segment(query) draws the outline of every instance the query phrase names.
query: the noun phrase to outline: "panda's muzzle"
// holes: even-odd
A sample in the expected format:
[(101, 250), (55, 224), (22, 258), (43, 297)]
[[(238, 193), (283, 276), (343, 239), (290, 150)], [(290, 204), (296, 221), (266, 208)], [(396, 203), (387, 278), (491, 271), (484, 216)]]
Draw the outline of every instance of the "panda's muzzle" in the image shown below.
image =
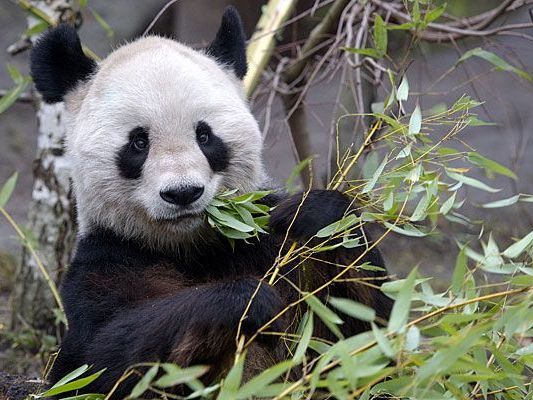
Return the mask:
[(200, 198), (204, 192), (204, 186), (193, 186), (189, 185), (187, 186), (183, 186), (176, 188), (170, 188), (160, 191), (160, 197), (166, 202), (174, 205), (183, 206), (187, 206), (191, 204)]

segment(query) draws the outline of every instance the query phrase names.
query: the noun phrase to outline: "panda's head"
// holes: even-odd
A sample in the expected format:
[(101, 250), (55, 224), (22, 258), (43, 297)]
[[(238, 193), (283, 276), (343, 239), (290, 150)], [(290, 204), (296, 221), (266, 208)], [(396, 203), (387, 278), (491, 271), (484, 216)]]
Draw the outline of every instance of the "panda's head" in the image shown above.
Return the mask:
[(129, 237), (138, 237), (156, 243), (173, 242), (195, 237), (205, 224), (204, 209), (222, 189), (237, 189), (242, 192), (257, 189), (265, 178), (261, 158), (261, 134), (244, 97), (242, 79), (246, 73), (245, 40), (239, 15), (233, 8), (227, 8), (216, 37), (206, 50), (198, 51), (170, 39), (158, 37), (147, 37), (136, 40), (117, 49), (98, 64), (83, 53), (76, 31), (67, 25), (62, 25), (45, 34), (34, 47), (31, 58), (31, 71), (36, 86), (47, 103), (65, 102), (71, 122), (67, 139), (67, 151), (70, 156), (81, 231), (85, 232), (96, 226), (110, 228)]

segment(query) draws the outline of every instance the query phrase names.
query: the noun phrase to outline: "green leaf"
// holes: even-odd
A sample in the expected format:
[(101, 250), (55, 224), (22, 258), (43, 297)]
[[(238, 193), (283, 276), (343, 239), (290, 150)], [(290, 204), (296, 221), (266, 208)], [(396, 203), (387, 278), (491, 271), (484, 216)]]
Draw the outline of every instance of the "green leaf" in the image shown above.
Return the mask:
[(376, 316), (375, 310), (367, 306), (349, 299), (345, 298), (340, 298), (332, 297), (329, 299), (329, 303), (339, 310), (345, 314), (357, 319), (364, 321), (374, 321)]
[(451, 289), (452, 293), (458, 296), (461, 291), (465, 277), (468, 271), (466, 251), (465, 250), (466, 246), (463, 246), (460, 250), (457, 257), (452, 277), (452, 284)]
[(418, 204), (413, 212), (412, 216), (409, 219), (410, 221), (415, 222), (420, 221), (426, 218), (427, 214), (427, 211), (431, 201), (431, 197), (427, 194), (425, 194), (420, 200)]
[(387, 30), (385, 23), (380, 15), (376, 13), (375, 15), (374, 32), (374, 38), (375, 46), (378, 51), (382, 56), (386, 54), (388, 45)]
[(388, 212), (389, 211), (391, 210), (394, 204), (394, 193), (392, 190), (386, 198), (383, 204), (384, 211)]
[(303, 359), (309, 345), (311, 338), (312, 338), (314, 322), (313, 321), (313, 314), (311, 311), (307, 311), (302, 320), (304, 329), (293, 357), (293, 362), (298, 365)]
[(379, 347), (381, 350), (387, 357), (392, 358), (395, 356), (395, 352), (391, 345), (389, 341), (380, 328), (378, 328), (376, 324), (372, 322), (371, 325), (374, 336), (375, 337)]
[(337, 337), (341, 338), (344, 337), (336, 325), (343, 324), (343, 320), (335, 313), (325, 305), (316, 297), (316, 296), (312, 295), (304, 299), (311, 309), (322, 321)]
[(406, 101), (408, 98), (409, 90), (409, 86), (408, 81), (406, 76), (404, 74), (404, 76), (397, 90), (397, 99), (400, 101)]
[(467, 328), (465, 332), (458, 337), (454, 337), (453, 345), (450, 346), (437, 351), (428, 362), (424, 363), (418, 370), (417, 375), (420, 380), (424, 380), (432, 376), (435, 376), (445, 372), (454, 365), (455, 362), (474, 345), (475, 345), (488, 328), (486, 324), (469, 329)]
[(149, 369), (133, 388), (130, 395), (131, 398), (138, 398), (148, 389), (150, 384), (156, 376), (159, 369), (159, 365), (154, 365)]
[(532, 231), (521, 239), (510, 246), (502, 253), (505, 257), (510, 258), (515, 258), (521, 255), (533, 242), (533, 231)]
[(420, 237), (427, 236), (427, 234), (421, 231), (412, 225), (408, 224), (403, 225), (403, 227), (397, 226), (399, 225), (394, 225), (386, 221), (385, 220), (384, 225), (388, 228), (389, 228), (393, 231), (400, 234), (413, 237)]
[(369, 182), (366, 183), (361, 192), (362, 194), (367, 193), (371, 191), (373, 189), (382, 173), (388, 161), (388, 157), (387, 154), (374, 173), (372, 177)]
[(286, 191), (290, 194), (294, 194), (299, 190), (298, 186), (296, 182), (299, 178), (301, 173), (304, 169), (309, 167), (309, 166), (313, 160), (314, 156), (309, 156), (303, 160), (298, 163), (292, 170), (289, 176), (286, 181), (285, 186)]
[(340, 318), (331, 310), (325, 305), (314, 295), (311, 295), (305, 300), (313, 311), (323, 320), (329, 321), (335, 324), (342, 324), (343, 322), (341, 318)]
[(24, 35), (28, 37), (33, 37), (31, 36), (37, 35), (45, 31), (49, 26), (50, 25), (46, 22), (44, 21), (40, 21), (34, 24), (24, 32)]
[[(98, 378), (105, 370), (105, 368), (89, 376), (75, 380), (72, 380), (71, 374), (77, 377), (87, 370), (86, 365), (84, 365), (61, 380), (57, 382), (54, 386), (40, 395), (42, 397), (50, 397), (55, 396), (59, 394), (71, 391), (78, 390), (87, 386)], [(81, 373), (78, 371), (85, 368)], [(68, 382), (65, 378), (69, 378)]]
[(439, 212), (444, 215), (445, 215), (450, 211), (453, 206), (455, 202), (456, 194), (456, 192), (454, 192), (441, 206)]
[(0, 113), (5, 112), (19, 97), (24, 91), (30, 81), (30, 78), (24, 78), (24, 80), (16, 86), (8, 91), (0, 100)]
[(17, 68), (9, 64), (7, 64), (7, 69), (10, 76), (10, 77), (15, 84), (20, 84), (24, 81), (24, 77)]
[(447, 170), (446, 172), (449, 177), (457, 181), (472, 187), (489, 192), (494, 193), (501, 191), (500, 189), (493, 188), (482, 182), (473, 178)]
[(496, 69), (500, 70), (514, 73), (523, 79), (533, 82), (533, 77), (525, 71), (515, 67), (510, 64), (495, 54), (491, 52), (482, 49), (478, 47), (468, 51), (460, 57), (456, 64), (463, 62), (472, 57), (477, 57), (483, 59), (496, 67)]
[(344, 50), (351, 53), (358, 54), (371, 57), (378, 59), (382, 57), (384, 55), (377, 50), (373, 48), (348, 48), (346, 47), (342, 49)]
[(413, 7), (411, 13), (412, 21), (413, 19), (414, 23), (418, 25), (420, 22), (420, 13), (419, 0), (414, 0)]
[(233, 216), (218, 209), (212, 206), (208, 206), (205, 211), (224, 225), (241, 232), (250, 232), (254, 230), (254, 227), (246, 224), (238, 220)]
[(77, 378), (90, 369), (90, 366), (87, 364), (85, 364), (71, 372), (66, 375), (53, 385), (50, 389), (53, 389), (61, 386)]
[(349, 214), (344, 217), (340, 220), (333, 223), (319, 230), (314, 236), (321, 238), (328, 237), (340, 232), (343, 232), (360, 222), (361, 218), (354, 214)]
[(447, 4), (445, 3), (441, 5), (441, 6), (431, 10), (426, 13), (424, 17), (424, 22), (426, 25), (436, 20), (445, 12), (447, 8)]
[(389, 332), (398, 332), (406, 324), (410, 309), (411, 301), (413, 296), (417, 273), (417, 268), (415, 267), (410, 273), (406, 279), (404, 284), (400, 290), (392, 309), (388, 325)]
[(238, 391), (236, 395), (236, 399), (247, 399), (259, 394), (263, 389), (291, 368), (293, 364), (291, 360), (287, 360), (271, 367), (265, 370), (255, 377), (250, 380), (241, 387)]
[(417, 104), (410, 118), (409, 123), (409, 132), (408, 130), (409, 135), (415, 135), (419, 133), (420, 133), (421, 128), (422, 124), (422, 115), (421, 110), (419, 105)]
[(510, 177), (516, 180), (517, 178), (516, 174), (512, 171), (506, 167), (475, 152), (469, 152), (468, 157), (469, 161), (474, 164), (489, 171), (502, 175)]
[(417, 327), (413, 325), (413, 326), (409, 327), (406, 334), (405, 341), (405, 349), (409, 351), (414, 351), (419, 347), (421, 335), (420, 336), (420, 331)]
[(412, 147), (412, 143), (410, 143), (404, 147), (398, 154), (396, 157), (397, 160), (400, 159), (404, 158), (410, 155), (411, 153)]
[(165, 370), (166, 374), (164, 375), (155, 382), (154, 385), (163, 388), (172, 387), (181, 384), (185, 383), (198, 378), (203, 375), (208, 371), (209, 367), (200, 365), (187, 368), (181, 368), (176, 365), (172, 364), (162, 364), (161, 367)]
[(483, 208), (498, 208), (508, 206), (517, 203), (520, 197), (520, 195), (516, 195), (509, 198), (504, 199), (488, 203), (482, 205)]
[(242, 379), (244, 363), (246, 354), (244, 351), (239, 357), (237, 361), (233, 366), (227, 375), (222, 384), (220, 392), (218, 396), (217, 395), (217, 400), (235, 400)]
[(9, 200), (13, 192), (17, 182), (18, 174), (16, 171), (4, 184), (0, 190), (0, 207), (4, 207)]

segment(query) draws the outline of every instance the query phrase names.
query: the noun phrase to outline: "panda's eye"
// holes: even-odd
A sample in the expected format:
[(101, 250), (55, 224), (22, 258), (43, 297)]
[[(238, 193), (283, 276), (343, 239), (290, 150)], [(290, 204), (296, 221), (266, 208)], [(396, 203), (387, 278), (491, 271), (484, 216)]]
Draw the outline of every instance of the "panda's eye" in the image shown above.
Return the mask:
[(200, 134), (197, 137), (199, 143), (205, 145), (209, 140), (209, 134), (204, 132)]
[(211, 133), (211, 129), (208, 124), (202, 121), (200, 121), (196, 127), (195, 132), (196, 130), (196, 134), (197, 142), (201, 145), (205, 145), (209, 143)]
[(135, 138), (133, 142), (133, 147), (138, 151), (143, 151), (147, 148), (148, 144), (147, 140), (142, 138)]

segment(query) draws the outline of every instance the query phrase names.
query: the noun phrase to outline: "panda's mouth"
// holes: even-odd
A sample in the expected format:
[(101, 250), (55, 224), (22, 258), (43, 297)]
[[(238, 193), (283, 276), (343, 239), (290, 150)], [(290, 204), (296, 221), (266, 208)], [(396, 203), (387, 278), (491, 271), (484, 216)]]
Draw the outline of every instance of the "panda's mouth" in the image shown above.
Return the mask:
[(156, 218), (157, 223), (158, 222), (165, 223), (181, 223), (181, 222), (195, 218), (201, 217), (201, 214), (197, 213), (188, 213), (184, 214), (176, 215), (160, 217)]

